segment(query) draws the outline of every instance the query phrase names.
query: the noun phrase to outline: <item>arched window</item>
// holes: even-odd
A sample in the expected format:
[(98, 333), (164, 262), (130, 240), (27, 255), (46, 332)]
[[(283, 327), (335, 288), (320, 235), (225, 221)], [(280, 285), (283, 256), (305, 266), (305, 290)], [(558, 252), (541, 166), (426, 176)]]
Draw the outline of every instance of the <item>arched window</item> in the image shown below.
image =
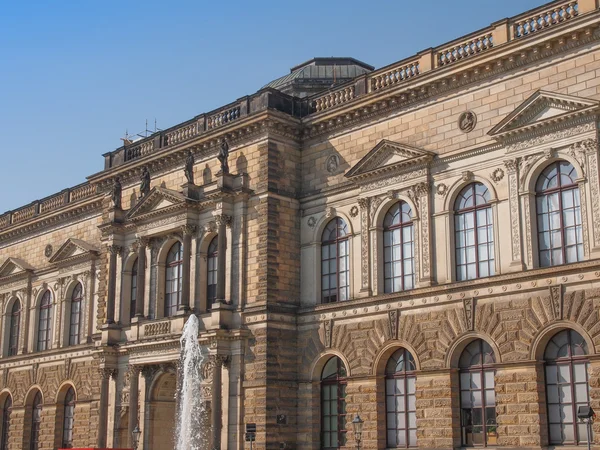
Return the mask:
[(21, 307), (19, 301), (16, 299), (12, 307), (9, 319), (10, 321), (9, 333), (9, 337), (8, 356), (12, 356), (17, 355), (19, 342), (20, 322)]
[(181, 302), (182, 279), (183, 257), (183, 247), (181, 243), (177, 241), (171, 248), (167, 256), (166, 279), (165, 301), (164, 308), (164, 316), (169, 317), (174, 316)]
[(548, 413), (549, 435), (550, 444), (558, 444), (575, 445), (587, 442), (586, 424), (577, 423), (577, 411), (579, 406), (585, 406), (589, 405), (588, 363), (587, 358), (588, 350), (586, 342), (580, 334), (572, 330), (565, 330), (556, 334), (547, 345), (544, 356), (545, 363), (546, 390)]
[(384, 285), (385, 293), (399, 292), (405, 290), (413, 289), (415, 285), (414, 256), (414, 227), (412, 221), (412, 212), (410, 207), (406, 202), (402, 201), (392, 206), (388, 211), (384, 219)]
[(38, 450), (39, 442), (41, 421), (42, 415), (42, 397), (39, 391), (35, 395), (32, 406), (31, 429), (30, 450)]
[(136, 311), (137, 288), (138, 278), (138, 259), (136, 259), (133, 264), (132, 268), (131, 277), (130, 302), (130, 319), (135, 317)]
[(495, 274), (494, 257), (494, 244), (492, 210), (490, 203), (490, 194), (488, 188), (481, 183), (473, 183), (463, 188), (455, 202), (455, 237), (456, 259), (456, 281), (462, 281), (491, 276)]
[(71, 296), (70, 326), (69, 331), (69, 345), (78, 345), (80, 342), (80, 328), (82, 311), (82, 307), (83, 293), (82, 286), (79, 282), (75, 287)]
[(481, 446), (496, 445), (497, 441), (496, 405), (495, 400), (495, 371), (493, 366), (496, 362), (495, 354), (489, 344), (480, 339), (470, 342), (461, 355), (459, 363), (460, 371), (461, 433), (463, 446)]
[(540, 267), (546, 267), (575, 262), (583, 260), (583, 237), (580, 198), (580, 194), (577, 182), (577, 174), (573, 166), (565, 161), (557, 161), (548, 166), (541, 174), (537, 180), (536, 189), (539, 256)]
[(414, 373), (416, 369), (414, 359), (410, 352), (404, 349), (399, 349), (390, 358), (386, 367), (386, 402), (387, 424), (387, 448), (404, 448), (417, 446), (416, 399), (416, 379)]
[(211, 241), (208, 248), (207, 257), (207, 306), (210, 310), (212, 303), (216, 300), (217, 290), (217, 285), (218, 243), (218, 239), (216, 235)]
[(332, 357), (326, 363), (322, 373), (321, 382), (321, 432), (322, 448), (327, 449), (336, 449), (346, 445), (346, 432), (345, 428), (346, 420), (346, 381), (347, 373), (344, 365), (340, 358), (336, 357)]
[(51, 340), (52, 303), (52, 296), (49, 290), (46, 290), (40, 302), (38, 326), (38, 335), (37, 350), (40, 351), (46, 350), (50, 348)]
[(10, 417), (12, 409), (12, 399), (10, 395), (8, 395), (4, 403), (2, 411), (2, 426), (0, 446), (0, 450), (9, 450), (9, 439)]
[(348, 227), (344, 220), (340, 218), (335, 218), (329, 222), (322, 235), (321, 259), (322, 287), (322, 303), (328, 303), (340, 301), (344, 301), (349, 299), (349, 245), (348, 236), (349, 232)]
[(72, 448), (73, 444), (73, 428), (74, 422), (75, 400), (75, 394), (74, 390), (71, 386), (65, 395), (64, 406), (63, 429), (62, 448)]

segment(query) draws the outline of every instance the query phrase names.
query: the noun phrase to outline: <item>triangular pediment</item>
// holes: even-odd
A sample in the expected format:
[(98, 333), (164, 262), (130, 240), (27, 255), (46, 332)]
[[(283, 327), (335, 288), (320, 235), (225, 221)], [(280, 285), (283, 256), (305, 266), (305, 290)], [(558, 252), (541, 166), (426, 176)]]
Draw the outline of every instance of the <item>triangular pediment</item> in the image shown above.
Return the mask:
[(13, 277), (26, 274), (28, 272), (34, 271), (34, 267), (29, 264), (25, 261), (19, 258), (8, 257), (0, 267), (0, 278)]
[(56, 251), (49, 260), (50, 263), (57, 264), (68, 262), (70, 262), (76, 259), (85, 259), (99, 254), (100, 250), (96, 247), (82, 240), (70, 238)]
[(383, 172), (393, 170), (399, 170), (412, 167), (426, 163), (432, 160), (435, 154), (431, 152), (399, 143), (387, 140), (382, 140), (357, 163), (350, 170), (345, 176), (351, 179), (361, 178)]
[(137, 204), (129, 211), (128, 218), (133, 219), (139, 218), (151, 213), (159, 213), (181, 205), (186, 202), (186, 197), (182, 194), (176, 191), (161, 187), (154, 187), (146, 196), (139, 200)]
[(600, 102), (595, 100), (549, 92), (540, 90), (532, 95), (507, 116), (497, 125), (490, 130), (488, 134), (495, 137), (501, 137), (513, 134), (559, 121), (563, 121), (576, 116), (594, 111), (600, 106)]

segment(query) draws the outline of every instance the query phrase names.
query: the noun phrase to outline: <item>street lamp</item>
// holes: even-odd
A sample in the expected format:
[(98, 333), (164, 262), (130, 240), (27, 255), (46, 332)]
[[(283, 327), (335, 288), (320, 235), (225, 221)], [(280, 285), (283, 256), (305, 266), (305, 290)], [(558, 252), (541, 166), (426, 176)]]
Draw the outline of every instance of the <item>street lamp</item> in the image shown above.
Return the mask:
[(577, 416), (579, 421), (586, 424), (587, 432), (587, 446), (588, 450), (592, 449), (591, 448), (592, 432), (592, 423), (595, 417), (595, 413), (593, 409), (589, 406), (578, 406)]
[(357, 447), (357, 450), (360, 450), (360, 444), (362, 437), (362, 430), (364, 421), (363, 421), (357, 413), (355, 417), (352, 422), (352, 423), (354, 434), (355, 439)]
[(134, 450), (137, 450), (140, 438), (141, 432), (139, 428), (139, 424), (136, 424), (136, 425), (133, 431), (132, 432), (133, 446)]

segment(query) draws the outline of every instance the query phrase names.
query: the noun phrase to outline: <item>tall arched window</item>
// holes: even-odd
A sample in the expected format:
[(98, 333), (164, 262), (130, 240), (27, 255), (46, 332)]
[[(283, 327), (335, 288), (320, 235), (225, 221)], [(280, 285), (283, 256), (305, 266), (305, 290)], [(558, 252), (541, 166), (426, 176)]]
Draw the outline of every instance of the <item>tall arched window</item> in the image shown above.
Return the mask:
[(136, 311), (137, 288), (138, 278), (138, 259), (136, 259), (133, 264), (132, 268), (131, 277), (130, 302), (130, 319), (135, 317)]
[(336, 357), (332, 357), (327, 362), (323, 370), (321, 380), (321, 434), (322, 448), (327, 449), (336, 449), (346, 445), (346, 432), (345, 428), (346, 420), (346, 381), (347, 373), (344, 365), (340, 358)]
[(39, 310), (37, 351), (42, 351), (50, 348), (51, 340), (52, 303), (52, 296), (50, 291), (46, 290), (42, 297)]
[(69, 333), (69, 345), (78, 345), (80, 342), (80, 330), (82, 310), (82, 306), (83, 294), (82, 286), (79, 282), (75, 287), (72, 293), (71, 298), (70, 324)]
[(20, 322), (21, 306), (19, 301), (15, 300), (11, 310), (10, 317), (9, 335), (8, 356), (12, 356), (17, 355), (19, 342)]
[(548, 166), (538, 178), (536, 186), (536, 196), (539, 256), (540, 267), (546, 267), (575, 262), (583, 260), (583, 237), (580, 198), (580, 194), (577, 182), (577, 174), (573, 166), (565, 161), (557, 161)]
[(167, 256), (166, 277), (165, 303), (164, 306), (164, 316), (169, 317), (175, 315), (181, 302), (182, 279), (183, 259), (183, 247), (181, 242), (176, 242), (171, 248)]
[(488, 188), (481, 183), (473, 183), (463, 188), (455, 202), (455, 221), (456, 277), (457, 281), (462, 281), (495, 275), (494, 256), (494, 244), (492, 210), (490, 202), (491, 198)]
[(388, 211), (384, 219), (384, 285), (385, 293), (399, 292), (405, 290), (413, 289), (415, 285), (414, 254), (414, 228), (412, 220), (412, 212), (410, 207), (406, 202), (402, 201), (392, 206)]
[(344, 220), (340, 218), (335, 218), (329, 222), (323, 233), (322, 238), (321, 254), (322, 292), (322, 303), (328, 303), (340, 301), (344, 301), (349, 299), (349, 243), (348, 239), (349, 231), (348, 227)]
[(12, 409), (12, 399), (10, 395), (8, 395), (4, 403), (2, 410), (2, 427), (0, 445), (0, 450), (9, 450), (9, 439), (10, 417)]
[(399, 349), (390, 358), (386, 367), (386, 402), (387, 424), (387, 448), (405, 448), (417, 446), (416, 399), (416, 379), (414, 373), (416, 369), (414, 359), (410, 352), (404, 349)]
[(585, 406), (589, 405), (588, 363), (587, 359), (588, 349), (586, 342), (580, 334), (572, 330), (565, 330), (556, 334), (547, 345), (544, 356), (545, 362), (546, 389), (548, 413), (549, 435), (550, 444), (567, 444), (575, 445), (587, 442), (586, 424), (577, 423), (577, 410), (579, 406)]
[(38, 391), (35, 396), (32, 404), (31, 429), (30, 450), (38, 450), (39, 444), (40, 430), (42, 414), (42, 397), (40, 392)]
[(495, 371), (493, 366), (496, 362), (495, 354), (489, 344), (483, 340), (479, 339), (470, 343), (462, 353), (459, 361), (460, 373), (461, 428), (462, 446), (480, 446), (497, 445), (497, 433), (495, 393)]
[(67, 392), (65, 396), (64, 405), (63, 428), (63, 432), (62, 445), (63, 448), (73, 448), (73, 428), (74, 422), (75, 400), (75, 394), (74, 390), (71, 386)]
[(216, 235), (211, 241), (208, 248), (207, 257), (207, 306), (210, 310), (211, 305), (216, 299), (217, 290), (218, 244), (218, 239)]

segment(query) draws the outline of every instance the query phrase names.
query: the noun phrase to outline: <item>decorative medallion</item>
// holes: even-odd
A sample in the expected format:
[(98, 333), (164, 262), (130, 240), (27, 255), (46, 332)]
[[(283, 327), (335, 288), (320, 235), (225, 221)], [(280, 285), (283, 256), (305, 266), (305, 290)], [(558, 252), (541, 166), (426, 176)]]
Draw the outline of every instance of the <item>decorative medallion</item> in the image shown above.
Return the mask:
[(497, 168), (497, 169), (493, 171), (491, 175), (491, 179), (496, 183), (499, 183), (504, 177), (504, 172), (501, 168)]
[(443, 197), (447, 194), (448, 190), (447, 184), (441, 183), (437, 185), (436, 190), (437, 195)]
[(359, 210), (357, 206), (353, 206), (350, 211), (350, 216), (354, 218), (355, 217), (359, 214)]
[(47, 258), (50, 258), (52, 255), (53, 249), (52, 245), (49, 244), (45, 247), (44, 254)]
[(315, 218), (311, 216), (308, 220), (307, 223), (310, 228), (314, 228), (316, 224), (316, 220)]
[(326, 163), (326, 170), (331, 174), (332, 174), (336, 172), (339, 166), (339, 156), (337, 155), (330, 155), (327, 160)]
[(471, 111), (466, 111), (460, 115), (458, 123), (459, 123), (459, 129), (466, 133), (472, 132), (475, 127), (477, 122), (477, 118), (476, 114)]

